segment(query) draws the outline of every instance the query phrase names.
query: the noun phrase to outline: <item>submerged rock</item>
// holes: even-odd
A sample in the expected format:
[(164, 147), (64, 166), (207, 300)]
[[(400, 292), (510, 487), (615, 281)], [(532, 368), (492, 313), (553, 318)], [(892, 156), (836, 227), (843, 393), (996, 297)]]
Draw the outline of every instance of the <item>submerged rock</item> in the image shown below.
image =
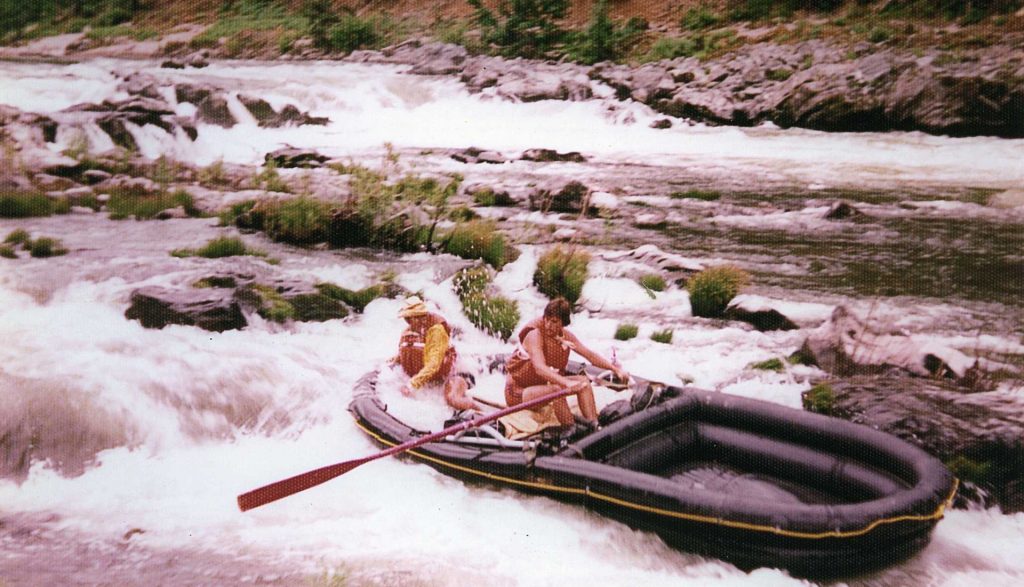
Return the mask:
[(961, 480), (960, 502), (971, 500), (989, 507), (997, 505), (1008, 513), (1024, 511), (1024, 419), (1019, 402), (1014, 397), (996, 393), (966, 394), (952, 382), (931, 378), (912, 377), (894, 370), (884, 374), (847, 377), (829, 382), (833, 397), (829, 410), (832, 415), (870, 426), (911, 442), (944, 461)]
[(754, 326), (758, 331), (787, 330), (794, 330), (800, 327), (778, 310), (769, 307), (759, 300), (746, 296), (742, 296), (733, 300), (726, 309), (724, 315), (725, 319), (744, 321)]

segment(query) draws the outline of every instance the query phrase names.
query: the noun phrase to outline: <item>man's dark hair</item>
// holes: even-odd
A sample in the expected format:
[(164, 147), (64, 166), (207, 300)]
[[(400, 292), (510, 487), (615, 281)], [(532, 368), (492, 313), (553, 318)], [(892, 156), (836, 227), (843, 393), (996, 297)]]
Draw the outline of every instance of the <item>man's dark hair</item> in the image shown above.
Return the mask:
[(550, 301), (545, 308), (543, 315), (545, 317), (557, 317), (561, 322), (563, 326), (569, 325), (571, 318), (571, 304), (563, 297), (559, 297)]

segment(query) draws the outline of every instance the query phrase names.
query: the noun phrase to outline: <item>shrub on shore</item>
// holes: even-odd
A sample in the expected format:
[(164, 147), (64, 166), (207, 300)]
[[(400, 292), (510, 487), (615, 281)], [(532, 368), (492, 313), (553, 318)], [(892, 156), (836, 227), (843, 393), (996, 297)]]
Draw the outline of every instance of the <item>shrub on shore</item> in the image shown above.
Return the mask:
[(10, 192), (8, 193), (0, 193), (0, 217), (9, 218), (21, 218), (45, 216), (49, 216), (55, 213), (55, 202), (45, 194), (34, 193)]
[(172, 193), (138, 194), (128, 190), (116, 189), (111, 192), (107, 207), (110, 219), (115, 220), (121, 220), (132, 216), (137, 220), (152, 219), (165, 210), (181, 207), (190, 216), (200, 216), (201, 212), (196, 208), (192, 195), (183, 190), (178, 190)]
[(587, 277), (590, 255), (586, 251), (573, 247), (565, 247), (557, 245), (541, 255), (536, 269), (533, 276), (533, 282), (541, 293), (552, 299), (560, 296), (566, 298), (572, 305), (578, 301)]
[(0, 245), (0, 257), (4, 258), (13, 259), (18, 258), (18, 257), (13, 246), (6, 244), (2, 244), (4, 245)]
[(278, 241), (304, 245), (312, 244), (326, 240), (330, 226), (330, 206), (326, 203), (309, 197), (301, 196), (292, 199), (270, 203), (262, 206), (262, 228), (270, 238)]
[(639, 329), (638, 325), (630, 323), (622, 323), (624, 324), (619, 324), (615, 332), (614, 337), (616, 340), (625, 341), (635, 338), (638, 334)]
[(686, 285), (690, 295), (692, 312), (694, 316), (710, 318), (722, 317), (729, 303), (749, 281), (749, 275), (740, 268), (729, 265), (707, 268), (693, 276)]
[(3, 243), (14, 245), (24, 244), (27, 242), (31, 241), (30, 233), (24, 229), (18, 229), (14, 230), (7, 235)]

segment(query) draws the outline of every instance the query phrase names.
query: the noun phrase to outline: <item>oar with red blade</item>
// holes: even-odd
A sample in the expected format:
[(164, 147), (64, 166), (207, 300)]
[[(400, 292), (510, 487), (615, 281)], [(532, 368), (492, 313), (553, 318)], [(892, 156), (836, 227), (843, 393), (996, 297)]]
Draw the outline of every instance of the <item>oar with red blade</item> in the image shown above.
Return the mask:
[(480, 416), (472, 420), (459, 423), (439, 431), (406, 442), (372, 455), (327, 466), (272, 483), (237, 496), (238, 507), (244, 512), (316, 486), (344, 474), (361, 465), (385, 457), (400, 453), (443, 438), (451, 434), (478, 427), (512, 413), (542, 405), (559, 398), (575, 393), (574, 389), (566, 388), (492, 413)]

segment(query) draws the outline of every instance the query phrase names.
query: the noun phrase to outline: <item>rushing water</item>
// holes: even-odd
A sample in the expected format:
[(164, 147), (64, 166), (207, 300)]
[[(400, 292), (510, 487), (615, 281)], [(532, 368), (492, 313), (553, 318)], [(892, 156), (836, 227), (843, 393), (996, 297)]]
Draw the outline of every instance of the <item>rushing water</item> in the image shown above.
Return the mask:
[[(263, 259), (173, 259), (169, 250), (196, 246), (228, 231), (209, 218), (156, 222), (112, 221), (99, 214), (0, 221), (0, 234), (19, 228), (62, 239), (70, 254), (49, 259), (0, 260), (0, 525), (0, 585), (87, 584), (223, 585), (228, 584), (534, 585), (587, 584), (791, 585), (804, 583), (774, 569), (741, 572), (728, 564), (671, 550), (656, 537), (549, 499), (455, 481), (424, 466), (400, 460), (376, 461), (327, 484), (242, 515), (234, 505), (235, 495), (274, 479), (377, 451), (346, 411), (353, 382), (391, 356), (401, 327), (397, 301), (379, 300), (347, 320), (281, 326), (252, 317), (249, 328), (217, 334), (179, 325), (151, 331), (123, 317), (131, 291), (145, 285), (184, 285), (222, 269), (268, 271)], [(407, 76), (398, 67), (324, 63), (216, 63), (202, 70), (166, 71), (152, 63), (100, 60), (73, 65), (0, 63), (0, 103), (61, 118), (60, 110), (78, 103), (126, 98), (117, 85), (132, 72), (152, 74), (173, 104), (172, 83), (209, 83), (331, 118), (328, 126), (260, 130), (234, 102), (241, 123), (230, 130), (201, 124), (196, 142), (149, 127), (132, 129), (145, 156), (165, 155), (204, 166), (219, 159), (251, 165), (282, 144), (314, 148), (333, 156), (373, 160), (389, 142), (416, 166), (512, 183), (573, 176), (618, 195), (639, 211), (658, 209), (668, 215), (668, 228), (658, 232), (614, 229), (625, 243), (657, 242), (663, 249), (703, 261), (734, 260), (755, 271), (753, 294), (770, 298), (803, 326), (814, 326), (839, 302), (910, 333), (993, 353), (1021, 353), (1021, 209), (995, 210), (977, 196), (1024, 185), (1024, 141), (940, 138), (907, 133), (834, 135), (794, 130), (647, 126), (658, 117), (640, 105), (603, 100), (518, 104), (469, 93), (452, 79)], [(748, 370), (749, 363), (788, 354), (801, 343), (805, 331), (767, 333), (691, 318), (686, 293), (673, 288), (653, 299), (625, 275), (629, 263), (597, 260), (573, 329), (602, 353), (614, 347), (627, 368), (650, 378), (696, 385), (795, 406), (816, 370), (798, 365), (778, 373)], [(850, 583), (872, 585), (1015, 585), (1024, 581), (1024, 514), (954, 510), (939, 524), (930, 547), (909, 562)], [(296, 249), (244, 234), (245, 241), (280, 260), (273, 273), (361, 288), (391, 270), (401, 284), (424, 295), (456, 323), (467, 368), (480, 370), (486, 357), (512, 348), (478, 331), (466, 320), (448, 279), (457, 263), (448, 257)], [(522, 149), (541, 147), (584, 152), (589, 163), (539, 166), (518, 161), (482, 170), (451, 161), (441, 150), (471, 146), (499, 151), (514, 159)], [(529, 283), (538, 250), (528, 247), (495, 281), (531, 317), (544, 302)], [(836, 224), (820, 219), (832, 199), (841, 193), (872, 216), (867, 224)], [(395, 407), (429, 422), (446, 413), (437, 395)], [(712, 203), (668, 196), (693, 186), (734, 188)], [(611, 335), (622, 319), (640, 324), (640, 337), (616, 343)], [(75, 139), (70, 118), (51, 148), (59, 152)], [(670, 346), (650, 341), (649, 334), (670, 325), (676, 332)], [(111, 145), (88, 124), (81, 128), (97, 151)], [(501, 380), (487, 375), (479, 386), (496, 389)], [(1019, 396), (1023, 391), (1008, 384), (995, 393)]]

